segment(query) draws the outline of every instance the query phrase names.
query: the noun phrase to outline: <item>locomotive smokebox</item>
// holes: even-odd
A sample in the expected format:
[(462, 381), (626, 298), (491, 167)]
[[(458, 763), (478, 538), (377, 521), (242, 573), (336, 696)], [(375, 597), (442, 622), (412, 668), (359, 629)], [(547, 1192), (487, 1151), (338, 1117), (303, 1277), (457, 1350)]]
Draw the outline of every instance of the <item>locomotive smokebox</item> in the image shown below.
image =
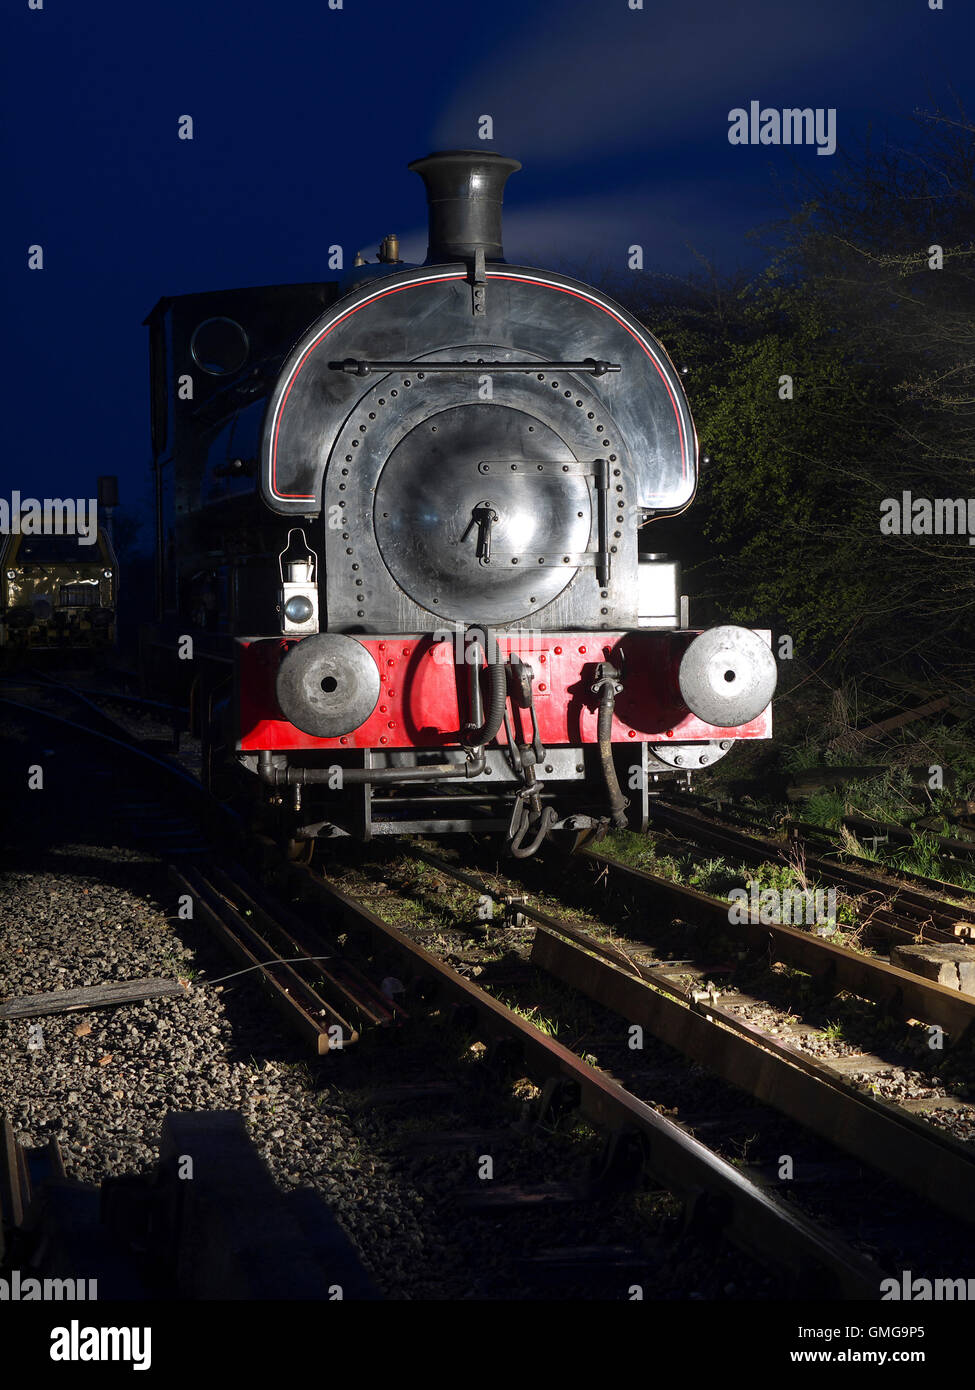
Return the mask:
[(420, 174), (426, 185), (429, 214), (429, 239), (427, 265), (474, 259), (477, 250), (482, 250), (486, 261), (503, 261), (501, 222), (503, 192), (508, 176), (522, 167), (519, 161), (489, 152), (459, 150), (435, 153), (410, 163), (409, 169)]

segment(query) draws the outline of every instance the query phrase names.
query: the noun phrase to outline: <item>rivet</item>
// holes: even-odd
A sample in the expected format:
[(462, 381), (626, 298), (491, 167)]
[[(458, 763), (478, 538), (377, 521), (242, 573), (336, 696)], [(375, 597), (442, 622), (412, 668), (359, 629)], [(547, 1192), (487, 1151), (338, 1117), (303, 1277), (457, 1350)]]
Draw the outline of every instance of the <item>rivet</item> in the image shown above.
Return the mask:
[(386, 736), (381, 736), (379, 740), (380, 744), (385, 744), (389, 741)]
[(562, 646), (555, 646), (554, 651), (555, 655), (562, 655)]
[(546, 683), (540, 681), (539, 686), (539, 691), (546, 691), (547, 687)]
[(585, 646), (581, 646), (578, 648), (579, 654), (586, 654), (586, 650), (587, 650)]
[(347, 737), (341, 737), (340, 739), (340, 743), (344, 745), (348, 743), (348, 741)]
[(633, 738), (637, 737), (636, 736), (635, 731), (629, 729), (628, 733), (628, 737)]
[(553, 765), (547, 764), (544, 769), (547, 774), (551, 774), (554, 770)]

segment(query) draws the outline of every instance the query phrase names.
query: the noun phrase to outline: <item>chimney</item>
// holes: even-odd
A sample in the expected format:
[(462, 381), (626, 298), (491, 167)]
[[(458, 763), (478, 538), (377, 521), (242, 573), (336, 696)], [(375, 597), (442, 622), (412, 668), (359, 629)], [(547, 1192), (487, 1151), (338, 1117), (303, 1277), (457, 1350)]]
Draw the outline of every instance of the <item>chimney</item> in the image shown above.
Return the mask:
[(409, 169), (420, 174), (426, 185), (429, 214), (429, 240), (426, 264), (473, 260), (477, 249), (483, 250), (485, 261), (502, 261), (501, 215), (504, 186), (509, 175), (522, 167), (519, 161), (489, 152), (465, 150), (438, 152), (410, 163)]

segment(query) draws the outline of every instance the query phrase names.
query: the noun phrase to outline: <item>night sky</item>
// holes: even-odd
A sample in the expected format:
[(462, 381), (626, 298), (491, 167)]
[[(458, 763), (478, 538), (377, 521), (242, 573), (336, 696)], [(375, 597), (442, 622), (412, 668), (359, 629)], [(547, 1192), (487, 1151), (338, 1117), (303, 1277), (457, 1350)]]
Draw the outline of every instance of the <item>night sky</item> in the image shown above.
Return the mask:
[[(735, 147), (728, 142), (729, 110), (749, 106), (835, 108), (840, 149), (856, 150), (870, 129), (910, 147), (912, 111), (961, 98), (972, 112), (975, 17), (967, 0), (945, 0), (942, 12), (921, 0), (703, 0), (628, 8), (628, 0), (493, 0), (489, 6), (431, 0), (343, 0), (339, 10), (322, 0), (96, 0), (6, 1), (3, 50), (3, 378), (6, 404), (0, 495), (90, 496), (98, 473), (118, 472), (124, 505), (144, 513), (150, 492), (145, 315), (160, 296), (227, 287), (328, 279), (327, 246), (341, 244), (349, 266), (358, 248), (372, 259), (384, 233), (399, 232), (405, 259), (424, 259), (426, 239), (422, 183), (405, 165), (436, 148), (478, 146), (518, 157), (525, 167), (508, 182), (504, 236), (507, 259), (587, 275), (624, 272), (628, 245), (642, 244), (648, 268), (681, 274), (700, 252), (724, 270), (760, 267), (762, 254), (745, 233), (782, 212), (782, 190), (803, 166), (827, 176), (841, 158), (818, 156), (814, 147)], [(478, 142), (478, 117), (493, 116), (494, 141)], [(26, 267), (30, 245), (43, 245), (44, 270)], [(178, 140), (179, 117), (193, 116), (194, 140)]]

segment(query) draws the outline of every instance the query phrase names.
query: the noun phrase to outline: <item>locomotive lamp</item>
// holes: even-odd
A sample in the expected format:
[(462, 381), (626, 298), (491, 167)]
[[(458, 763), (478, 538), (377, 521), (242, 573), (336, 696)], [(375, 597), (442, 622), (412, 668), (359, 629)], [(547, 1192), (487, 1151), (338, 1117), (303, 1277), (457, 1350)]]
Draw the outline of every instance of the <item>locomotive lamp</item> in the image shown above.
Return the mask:
[[(317, 557), (308, 545), (302, 528), (293, 528), (289, 531), (287, 542), (279, 557), (279, 572), (281, 580), (278, 607), (281, 617), (281, 630), (283, 634), (310, 634), (319, 632), (318, 588), (315, 574), (317, 566)], [(292, 538), (297, 533), (306, 549), (306, 555), (295, 559), (285, 559), (291, 547)]]

